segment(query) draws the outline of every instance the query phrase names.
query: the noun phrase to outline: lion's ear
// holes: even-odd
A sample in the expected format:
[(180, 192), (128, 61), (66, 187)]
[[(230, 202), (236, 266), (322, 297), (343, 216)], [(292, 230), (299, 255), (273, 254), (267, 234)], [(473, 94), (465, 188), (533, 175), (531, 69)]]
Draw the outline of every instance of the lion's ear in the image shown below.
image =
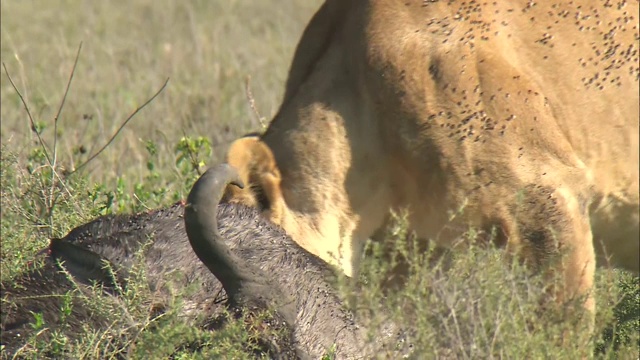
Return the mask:
[(226, 162), (230, 165), (236, 168), (241, 179), (245, 184), (249, 184), (249, 175), (252, 170), (254, 161), (254, 148), (259, 141), (259, 137), (254, 136), (244, 137), (234, 141), (231, 145), (226, 156)]
[(239, 202), (249, 206), (259, 207), (264, 210), (269, 210), (272, 215), (280, 214), (284, 202), (280, 188), (281, 176), (273, 154), (269, 147), (256, 136), (250, 136), (238, 139), (232, 143), (227, 154), (227, 163), (236, 168), (242, 181), (247, 185), (244, 190), (232, 186), (226, 188), (225, 200), (233, 202)]
[(255, 185), (251, 181), (255, 161), (254, 158), (254, 148), (260, 140), (257, 136), (247, 136), (234, 141), (231, 145), (227, 153), (226, 162), (237, 170), (240, 179), (245, 185), (244, 190), (233, 186), (227, 186), (222, 202), (232, 202), (241, 203), (253, 207), (258, 207), (257, 199), (252, 189)]

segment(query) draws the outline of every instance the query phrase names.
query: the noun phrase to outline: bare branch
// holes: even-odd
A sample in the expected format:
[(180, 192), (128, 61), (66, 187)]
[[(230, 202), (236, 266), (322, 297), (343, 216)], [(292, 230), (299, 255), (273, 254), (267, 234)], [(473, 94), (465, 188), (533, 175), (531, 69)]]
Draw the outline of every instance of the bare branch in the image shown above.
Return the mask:
[(256, 106), (254, 97), (253, 96), (250, 86), (250, 81), (251, 77), (247, 76), (245, 80), (245, 90), (247, 98), (247, 99), (252, 110), (255, 116), (259, 123), (262, 127), (264, 129), (267, 127), (265, 123), (265, 118), (261, 116)]
[(63, 97), (61, 100), (58, 110), (54, 118), (54, 132), (53, 155), (54, 159), (53, 160), (53, 165), (54, 167), (56, 162), (57, 156), (57, 142), (58, 134), (57, 130), (59, 117), (61, 113), (65, 103), (77, 65), (82, 47), (82, 42), (80, 42), (76, 55), (75, 59), (65, 90)]
[(52, 165), (51, 157), (50, 159), (45, 143), (37, 129), (35, 122), (31, 113), (28, 105), (22, 94), (17, 87), (14, 82), (10, 75), (4, 62), (3, 61), (2, 65), (4, 69), (5, 73), (9, 80), (13, 88), (16, 92), (20, 99), (26, 111), (31, 124), (31, 126), (35, 133), (43, 150), (48, 163)]
[(154, 100), (165, 88), (169, 82), (169, 78), (167, 78), (161, 88), (157, 91), (146, 101), (142, 105), (138, 107), (131, 113), (114, 134), (104, 146), (93, 155), (86, 161), (74, 169), (69, 175), (73, 174), (85, 166), (95, 158), (110, 145), (117, 136), (121, 131), (136, 114)]

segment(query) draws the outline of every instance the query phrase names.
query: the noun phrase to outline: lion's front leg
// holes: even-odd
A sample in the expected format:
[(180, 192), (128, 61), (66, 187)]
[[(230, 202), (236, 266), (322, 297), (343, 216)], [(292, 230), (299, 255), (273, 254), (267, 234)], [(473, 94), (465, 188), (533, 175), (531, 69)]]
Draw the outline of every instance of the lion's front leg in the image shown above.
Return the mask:
[(551, 279), (556, 281), (551, 287), (551, 294), (559, 305), (579, 305), (587, 311), (586, 317), (592, 329), (595, 307), (593, 289), (595, 266), (595, 255), (588, 213), (588, 198), (566, 188), (554, 188), (547, 186), (533, 185), (526, 188), (520, 201), (516, 201), (511, 213), (515, 214), (509, 234), (508, 247), (517, 249), (519, 254), (536, 269), (541, 270)]

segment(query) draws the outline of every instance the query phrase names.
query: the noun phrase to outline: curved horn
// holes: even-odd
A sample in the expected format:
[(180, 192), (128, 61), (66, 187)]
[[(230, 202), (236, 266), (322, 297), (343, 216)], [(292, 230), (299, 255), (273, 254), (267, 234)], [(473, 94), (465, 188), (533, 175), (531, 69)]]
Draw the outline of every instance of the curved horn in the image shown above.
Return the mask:
[(188, 196), (184, 215), (186, 231), (192, 247), (198, 257), (216, 277), (221, 282), (231, 301), (235, 302), (240, 294), (240, 289), (247, 283), (256, 282), (262, 278), (258, 271), (241, 259), (237, 258), (230, 250), (218, 232), (217, 215), (217, 207), (227, 185), (232, 184), (241, 188), (245, 187), (239, 178), (236, 170), (228, 164), (221, 164), (206, 171), (194, 184)]

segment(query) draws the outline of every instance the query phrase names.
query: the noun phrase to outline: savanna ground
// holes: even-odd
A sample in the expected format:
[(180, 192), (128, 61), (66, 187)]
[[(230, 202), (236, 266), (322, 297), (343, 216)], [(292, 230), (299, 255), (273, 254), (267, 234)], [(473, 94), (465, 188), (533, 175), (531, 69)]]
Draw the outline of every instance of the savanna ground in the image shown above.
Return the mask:
[[(137, 212), (170, 204), (184, 198), (203, 165), (217, 164), (232, 140), (248, 132), (262, 130), (279, 106), (291, 57), (306, 22), (318, 6), (319, 1), (162, 1), (140, 0), (117, 4), (109, 1), (6, 1), (1, 1), (1, 59), (32, 114), (33, 124), (3, 68), (0, 78), (1, 106), (2, 241), (1, 278), (4, 283), (24, 271), (36, 252), (46, 246), (49, 237), (65, 235), (72, 228), (103, 214)], [(540, 314), (538, 305), (545, 286), (541, 278), (529, 276), (519, 264), (506, 265), (499, 250), (470, 248), (451, 257), (444, 277), (441, 264), (427, 266), (427, 256), (410, 255), (410, 247), (396, 246), (399, 256), (407, 256), (412, 264), (406, 286), (384, 297), (377, 285), (387, 269), (380, 260), (382, 249), (374, 245), (363, 271), (356, 307), (360, 315), (393, 316), (399, 323), (413, 329), (411, 338), (417, 358), (575, 358), (587, 353), (606, 358), (636, 359), (640, 349), (640, 288), (638, 277), (602, 267), (597, 274), (596, 338), (565, 344), (558, 340), (572, 322), (551, 311)], [(112, 313), (115, 319), (126, 316), (131, 327), (119, 333), (123, 350), (108, 345), (112, 334), (89, 332), (77, 342), (66, 339), (62, 332), (53, 342), (43, 343), (34, 337), (21, 354), (29, 359), (49, 356), (71, 358), (198, 358), (203, 357), (250, 358), (246, 343), (251, 343), (253, 334), (238, 322), (215, 334), (190, 328), (170, 313), (160, 319), (150, 318), (145, 300), (151, 292), (141, 284), (128, 294), (127, 309)], [(111, 140), (127, 117), (161, 88), (168, 77), (170, 82), (159, 95), (132, 118), (102, 153), (86, 162)], [(405, 239), (401, 215), (396, 226), (389, 231), (388, 240)], [(68, 94), (64, 96), (80, 42), (82, 46)], [(47, 324), (42, 324), (35, 313), (33, 326), (46, 332)], [(246, 96), (247, 76), (253, 96)], [(182, 344), (198, 342), (197, 349)]]

